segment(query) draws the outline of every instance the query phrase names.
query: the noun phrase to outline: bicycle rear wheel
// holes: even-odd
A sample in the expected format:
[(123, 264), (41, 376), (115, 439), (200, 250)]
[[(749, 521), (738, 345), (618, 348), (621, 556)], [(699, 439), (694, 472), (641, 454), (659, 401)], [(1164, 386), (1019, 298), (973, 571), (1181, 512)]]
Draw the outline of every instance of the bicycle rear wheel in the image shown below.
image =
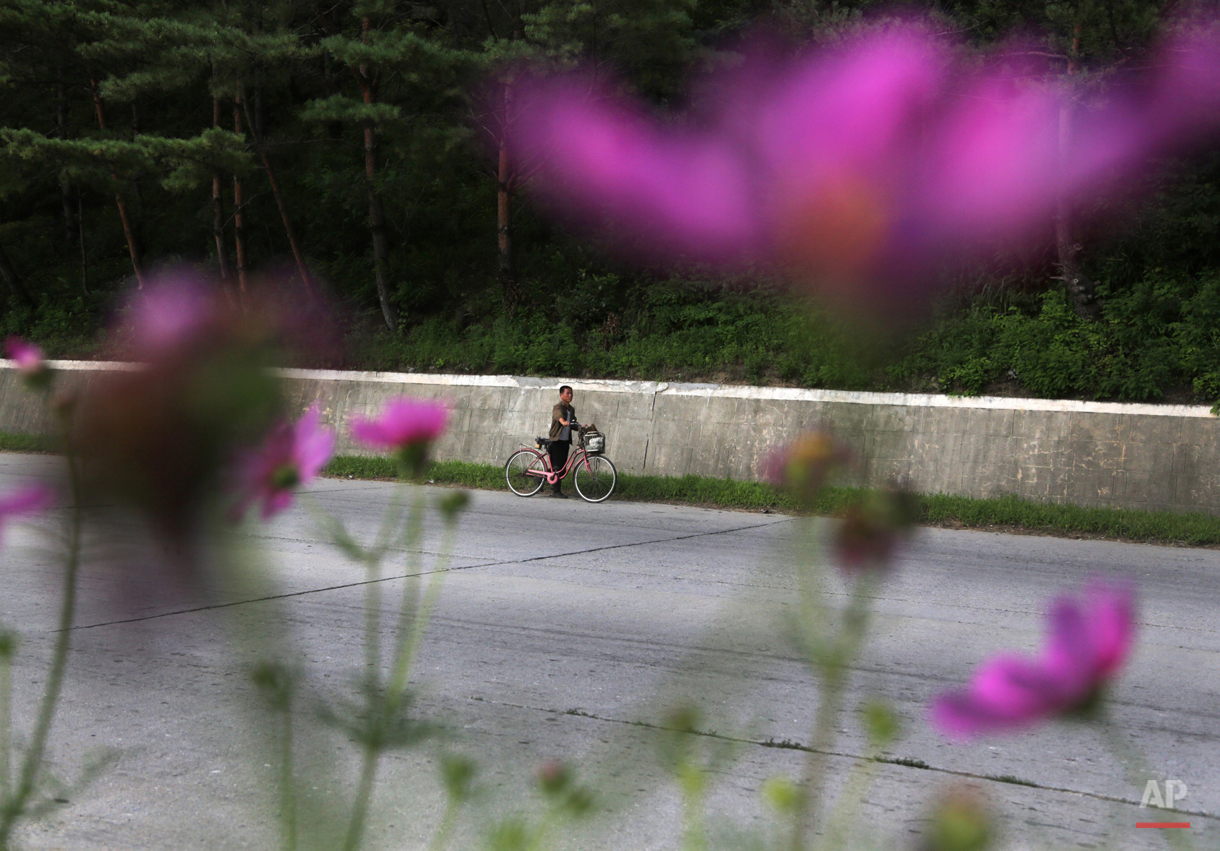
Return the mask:
[(529, 449), (521, 449), (511, 455), (505, 465), (505, 478), (509, 488), (515, 494), (525, 497), (533, 495), (541, 489), (545, 480), (545, 465), (541, 455)]
[(600, 456), (587, 456), (577, 464), (574, 473), (574, 481), (577, 492), (584, 500), (595, 503), (603, 501), (609, 497), (614, 490), (617, 479), (616, 470), (610, 459)]

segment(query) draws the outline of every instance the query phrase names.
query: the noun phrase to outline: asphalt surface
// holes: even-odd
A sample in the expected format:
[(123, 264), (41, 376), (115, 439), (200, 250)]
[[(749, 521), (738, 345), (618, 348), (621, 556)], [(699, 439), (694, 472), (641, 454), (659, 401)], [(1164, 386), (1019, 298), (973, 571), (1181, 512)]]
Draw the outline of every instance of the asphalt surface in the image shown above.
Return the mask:
[[(661, 729), (675, 706), (698, 705), (697, 736), (684, 740), (708, 767), (704, 818), (714, 848), (776, 847), (776, 822), (759, 792), (767, 778), (799, 775), (811, 740), (819, 687), (792, 640), (798, 570), (820, 562), (818, 553), (798, 543), (800, 522), (786, 516), (619, 502), (601, 504), (477, 491), (461, 523), (452, 562), (413, 672), (411, 717), (427, 723), (414, 746), (389, 753), (379, 768), (367, 834), (367, 848), (426, 848), (446, 806), (437, 766), (446, 755), (462, 754), (478, 764), (476, 802), (461, 811), (450, 848), (474, 848), (506, 818), (540, 824), (547, 818), (534, 779), (543, 762), (561, 758), (596, 792), (592, 816), (554, 826), (552, 847), (623, 849), (679, 848), (688, 811), (667, 766), (674, 736)], [(928, 529), (909, 544), (872, 597), (873, 627), (851, 675), (841, 722), (826, 762), (826, 790), (855, 847), (917, 848), (931, 799), (965, 783), (979, 789), (999, 825), (999, 845), (1008, 848), (1164, 847), (1166, 830), (1135, 828), (1140, 821), (1190, 821), (1193, 846), (1220, 848), (1219, 551)], [(248, 675), (257, 662), (275, 658), (295, 670), (294, 749), (304, 845), (334, 846), (324, 827), (350, 808), (360, 772), (354, 748), (332, 720), (354, 696), (362, 669), (367, 574), (335, 550), (315, 515), (298, 506), (266, 525), (249, 524), (237, 536), (206, 535), (211, 552), (196, 563), (238, 562), (240, 569), (192, 573), (181, 553), (149, 542), (137, 520), (103, 513), (91, 526), (63, 702), (52, 733), (47, 811), (18, 836), (30, 848), (274, 848), (279, 844), (278, 723)], [(1037, 650), (1048, 601), (1096, 576), (1134, 581), (1139, 590), (1138, 645), (1110, 696), (1111, 734), (1081, 723), (1060, 723), (967, 745), (948, 742), (926, 723), (927, 704), (999, 649)], [(22, 636), (13, 678), (17, 738), (27, 737), (53, 639), (61, 572), (58, 517), (50, 516), (5, 530), (2, 623)], [(324, 479), (309, 489), (319, 509), (341, 519), (356, 540), (372, 540), (394, 485)], [(862, 796), (842, 791), (866, 744), (858, 706), (869, 697), (886, 700), (904, 723)], [(377, 583), (386, 642), (408, 574), (431, 574), (442, 546), (441, 522), (431, 514), (422, 546), (394, 554)], [(59, 460), (48, 456), (0, 455), (0, 493), (24, 479), (56, 477)], [(1188, 793), (1171, 815), (1139, 806), (1146, 779), (1181, 781)], [(835, 610), (847, 600), (839, 574), (827, 570), (824, 602)], [(424, 488), (429, 502), (448, 491)]]

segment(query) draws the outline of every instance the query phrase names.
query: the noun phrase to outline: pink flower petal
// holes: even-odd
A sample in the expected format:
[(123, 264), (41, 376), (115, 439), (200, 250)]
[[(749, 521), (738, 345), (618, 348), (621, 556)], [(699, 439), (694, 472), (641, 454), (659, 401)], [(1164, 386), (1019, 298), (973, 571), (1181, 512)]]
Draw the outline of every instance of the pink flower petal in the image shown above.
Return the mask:
[(416, 444), (432, 442), (443, 433), (448, 417), (448, 407), (442, 403), (401, 398), (390, 401), (379, 418), (372, 420), (358, 416), (353, 419), (350, 430), (355, 439), (368, 445), (394, 450), (403, 449)]
[(42, 350), (36, 345), (16, 336), (11, 336), (5, 341), (4, 348), (6, 356), (15, 362), (17, 367), (20, 372), (27, 375), (43, 368), (45, 362)]
[(235, 487), (239, 496), (231, 514), (235, 520), (240, 518), (252, 504), (262, 501), (261, 516), (266, 521), (290, 506), (296, 488), (313, 480), (331, 457), (336, 437), (333, 431), (319, 426), (320, 410), (314, 405), (296, 424), (281, 422), (272, 429), (259, 447), (249, 452), (238, 461)]
[(760, 243), (757, 193), (740, 149), (730, 140), (700, 133), (657, 128), (653, 120), (615, 103), (599, 88), (577, 80), (535, 85), (520, 92), (517, 99), (532, 105), (513, 125), (513, 143), (520, 156), (544, 159), (546, 166), (540, 176), (550, 195), (578, 220), (593, 226), (608, 218), (636, 238), (644, 240), (654, 248), (714, 255), (722, 259), (754, 250)]
[(0, 533), (6, 523), (13, 518), (38, 512), (46, 509), (54, 505), (56, 501), (56, 494), (51, 488), (40, 484), (34, 484), (21, 487), (0, 497)]
[(949, 737), (967, 739), (986, 733), (1019, 729), (1074, 711), (1087, 703), (1117, 674), (1129, 652), (1134, 637), (1133, 596), (1128, 589), (1097, 583), (1088, 588), (1083, 601), (1067, 597), (1056, 600), (1049, 615), (1048, 639), (1042, 654), (1035, 660), (1004, 654), (982, 665), (967, 688), (942, 695), (934, 701), (930, 713), (933, 724)]
[[(976, 250), (995, 239), (1034, 239), (1047, 231), (1058, 204), (1116, 192), (1158, 156), (1220, 125), (1220, 34), (1210, 32), (1163, 47), (1158, 71), (1138, 86), (1120, 80), (1107, 90), (1105, 102), (1081, 109), (1070, 92), (1040, 82), (1019, 65), (1015, 52), (992, 60), (992, 72), (952, 60), (943, 43), (918, 24), (874, 28), (847, 45), (790, 63), (757, 53), (705, 85), (697, 102), (712, 106), (665, 121), (578, 76), (516, 86), (508, 147), (523, 169), (536, 173), (541, 191), (583, 226), (606, 230), (623, 245), (674, 259), (687, 258), (737, 268), (763, 263), (815, 279), (827, 287), (900, 279), (915, 282), (935, 270), (947, 255)], [(1061, 120), (1067, 117), (1073, 130), (1061, 136)]]

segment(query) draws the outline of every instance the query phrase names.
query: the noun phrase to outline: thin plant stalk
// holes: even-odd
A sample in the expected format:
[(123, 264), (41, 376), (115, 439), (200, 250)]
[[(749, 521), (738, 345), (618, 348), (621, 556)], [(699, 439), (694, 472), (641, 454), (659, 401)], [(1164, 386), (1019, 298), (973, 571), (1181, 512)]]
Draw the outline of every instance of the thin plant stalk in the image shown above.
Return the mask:
[(281, 746), (281, 805), (284, 830), (284, 851), (295, 851), (297, 844), (296, 803), (293, 761), (292, 724), (291, 704), (287, 703), (284, 707), (282, 713)]
[[(405, 589), (398, 627), (398, 643), (393, 671), (386, 690), (372, 692), (379, 695), (380, 706), (370, 706), (375, 732), (365, 744), (360, 777), (344, 844), (345, 851), (353, 851), (360, 846), (379, 761), (384, 745), (381, 735), (400, 707), (412, 664), (440, 590), (444, 575), (447, 571), (455, 539), (456, 523), (448, 523), (440, 559), (426, 589), (418, 612), (412, 618), (409, 591)], [(423, 492), (417, 491), (407, 518), (406, 544), (409, 550), (422, 539), (425, 508)], [(400, 516), (397, 503), (389, 509), (391, 514)], [(378, 565), (380, 554), (388, 545), (388, 541), (378, 548)]]
[[(803, 763), (802, 779), (797, 788), (797, 798), (792, 812), (791, 851), (804, 851), (806, 842), (806, 821), (816, 804), (817, 794), (814, 787), (821, 770), (820, 742), (828, 742), (833, 736), (832, 718), (837, 697), (824, 678), (819, 691), (819, 704), (816, 711), (814, 733)], [(820, 666), (813, 653), (809, 631), (813, 625), (823, 623), (826, 614), (821, 587), (821, 576), (814, 573), (816, 565), (810, 564), (809, 569), (797, 569), (798, 590), (801, 620), (798, 625), (800, 642), (814, 669), (818, 670)], [(800, 526), (806, 552), (816, 552), (817, 530), (815, 523), (806, 518)]]
[(844, 678), (839, 671), (827, 671), (821, 682), (821, 693), (812, 737), (809, 749), (806, 753), (801, 779), (798, 785), (797, 805), (793, 814), (791, 851), (805, 851), (807, 823), (811, 815), (816, 812), (820, 801), (821, 785), (825, 771), (826, 754), (833, 742), (835, 734), (835, 722), (841, 709)]
[(852, 823), (877, 772), (879, 751), (870, 747), (870, 751), (856, 762), (835, 801), (834, 807), (827, 820), (827, 830), (823, 847), (829, 850), (847, 847), (846, 834), (848, 826)]
[(869, 575), (865, 574), (857, 581), (838, 636), (834, 640), (834, 652), (829, 659), (813, 660), (821, 675), (821, 693), (810, 746), (805, 758), (796, 807), (793, 814), (792, 851), (804, 851), (807, 844), (807, 822), (819, 809), (825, 774), (826, 758), (835, 740), (837, 721), (842, 711), (850, 663), (859, 651), (867, 625), (868, 589), (872, 587)]
[(0, 802), (6, 802), (10, 792), (12, 780), (12, 653), (8, 652), (0, 660)]
[(387, 699), (387, 710), (391, 709), (388, 702), (405, 688), (410, 659), (408, 655), (412, 632), (411, 625), (419, 620), (415, 615), (416, 601), (415, 584), (422, 571), (422, 547), (424, 531), (423, 523), (426, 509), (425, 494), (421, 488), (414, 488), (410, 508), (404, 528), (404, 534), (401, 542), (407, 554), (406, 574), (403, 581), (403, 588), (396, 633), (397, 642), (394, 655), (393, 665), (386, 693)]
[(428, 851), (443, 851), (448, 845), (456, 825), (461, 806), (461, 801), (458, 795), (449, 795), (445, 808), (438, 826), (428, 847)]
[(56, 637), (44, 692), (40, 703), (33, 733), (22, 764), (17, 785), (0, 809), (0, 848), (7, 848), (13, 831), (21, 817), (36, 786), (48, 738), (61, 693), (70, 647), (72, 626), (75, 612), (80, 555), (82, 517), (80, 507), (80, 473), (77, 459), (69, 442), (67, 456), (73, 502), (69, 531), (69, 544), (65, 567), (63, 598), (58, 619)]
[(704, 801), (706, 788), (706, 779), (702, 769), (695, 760), (691, 760), (680, 769), (680, 784), (683, 794), (683, 851), (707, 851), (707, 839), (705, 825)]
[(380, 624), (381, 582), (380, 569), (381, 559), (378, 554), (370, 554), (366, 564), (365, 603), (365, 646), (366, 654), (365, 665), (366, 671), (365, 686), (374, 694), (380, 685)]
[(344, 851), (354, 851), (359, 847), (361, 842), (380, 754), (383, 749), (382, 743), (371, 737), (364, 748), (361, 773), (346, 836), (343, 846)]
[(366, 554), (367, 579), (366, 588), (366, 685), (375, 695), (381, 687), (381, 638), (380, 631), (381, 587), (381, 564), (387, 552), (393, 543), (395, 529), (403, 523), (402, 513), (405, 507), (401, 495), (401, 489), (396, 489), (383, 516), (374, 545)]
[[(429, 578), (418, 611), (414, 612), (414, 617), (409, 617), (405, 586), (403, 608), (400, 612), (399, 634), (400, 642), (395, 664), (387, 691), (387, 699), (394, 702), (390, 709), (395, 711), (405, 690), (409, 675), (433, 612), (452, 560), (452, 554), (456, 545), (457, 523), (455, 518), (449, 518), (446, 524), (439, 557)], [(418, 512), (422, 515), (422, 506)]]

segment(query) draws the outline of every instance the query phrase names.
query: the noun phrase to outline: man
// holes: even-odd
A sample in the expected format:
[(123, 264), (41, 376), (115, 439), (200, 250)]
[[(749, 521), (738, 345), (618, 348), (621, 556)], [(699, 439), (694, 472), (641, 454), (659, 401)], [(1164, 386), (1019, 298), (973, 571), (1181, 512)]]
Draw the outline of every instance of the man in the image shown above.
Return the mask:
[[(572, 430), (578, 427), (575, 410), (572, 406), (573, 391), (570, 386), (564, 385), (559, 388), (559, 402), (554, 405), (548, 437), (551, 442), (548, 450), (552, 469), (557, 472), (562, 470), (567, 461), (572, 441)], [(552, 497), (567, 498), (562, 491), (560, 482), (556, 481), (552, 487)]]

